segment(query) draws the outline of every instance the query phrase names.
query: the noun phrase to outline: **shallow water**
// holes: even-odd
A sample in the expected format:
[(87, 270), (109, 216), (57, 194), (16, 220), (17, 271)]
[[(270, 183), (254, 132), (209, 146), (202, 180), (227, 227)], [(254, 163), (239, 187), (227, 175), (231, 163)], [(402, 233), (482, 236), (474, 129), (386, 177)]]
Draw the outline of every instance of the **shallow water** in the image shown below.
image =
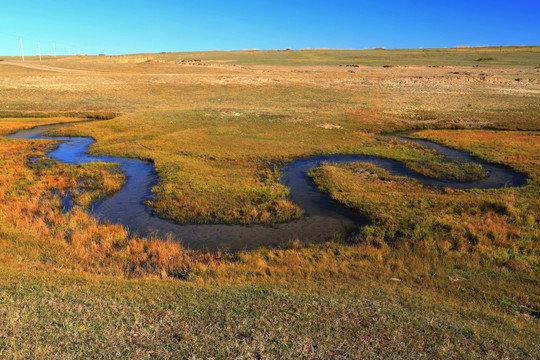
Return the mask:
[(90, 213), (101, 220), (126, 226), (130, 231), (145, 236), (153, 235), (162, 238), (173, 239), (190, 248), (208, 250), (222, 249), (227, 250), (250, 249), (262, 246), (276, 246), (285, 244), (290, 240), (298, 239), (302, 241), (321, 242), (340, 236), (347, 236), (358, 232), (362, 226), (369, 224), (369, 219), (332, 201), (329, 195), (318, 190), (307, 176), (308, 171), (323, 162), (347, 163), (352, 162), (369, 162), (387, 170), (392, 174), (414, 178), (426, 185), (453, 188), (493, 188), (523, 186), (527, 177), (506, 167), (483, 162), (466, 153), (423, 140), (409, 139), (399, 135), (395, 135), (399, 141), (410, 141), (424, 145), (455, 160), (480, 164), (487, 170), (488, 176), (481, 180), (464, 183), (450, 180), (439, 180), (426, 177), (404, 167), (396, 161), (367, 156), (345, 155), (317, 156), (294, 160), (280, 169), (283, 174), (281, 182), (290, 189), (290, 199), (305, 211), (302, 219), (272, 226), (253, 225), (195, 224), (180, 225), (153, 215), (151, 210), (143, 202), (151, 198), (151, 189), (157, 182), (154, 165), (137, 159), (102, 156), (93, 157), (87, 154), (89, 146), (94, 143), (93, 139), (86, 137), (51, 137), (43, 136), (45, 132), (70, 125), (62, 124), (41, 126), (9, 135), (10, 138), (60, 140), (59, 146), (47, 155), (51, 158), (65, 163), (76, 164), (98, 161), (119, 163), (126, 176), (126, 182), (119, 192), (98, 202), (92, 206)]

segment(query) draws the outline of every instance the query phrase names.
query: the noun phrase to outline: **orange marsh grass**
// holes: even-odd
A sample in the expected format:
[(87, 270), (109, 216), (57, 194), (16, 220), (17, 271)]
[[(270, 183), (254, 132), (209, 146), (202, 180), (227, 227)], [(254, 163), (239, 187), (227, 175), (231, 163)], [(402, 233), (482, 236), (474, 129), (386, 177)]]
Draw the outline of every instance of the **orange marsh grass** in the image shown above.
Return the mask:
[[(23, 141), (0, 138), (0, 215), (0, 238), (3, 244), (5, 258), (15, 259), (20, 258), (32, 262), (50, 263), (60, 267), (97, 273), (121, 276), (164, 276), (185, 277), (195, 259), (210, 261), (212, 256), (201, 255), (182, 248), (179, 244), (166, 241), (129, 236), (121, 226), (101, 224), (86, 214), (82, 208), (76, 208), (67, 213), (63, 213), (60, 198), (68, 189), (76, 189), (78, 180), (85, 179), (79, 187), (85, 190), (84, 196), (75, 197), (75, 202), (84, 207), (101, 196), (118, 190), (124, 179), (110, 164), (77, 166), (67, 165), (47, 160), (47, 166), (43, 167), (42, 160), (32, 163), (27, 158), (41, 155), (53, 145), (49, 141)], [(99, 182), (91, 182), (92, 176), (100, 178)], [(55, 195), (50, 194), (53, 190), (59, 193)], [(91, 183), (87, 186), (83, 185), (87, 182)]]

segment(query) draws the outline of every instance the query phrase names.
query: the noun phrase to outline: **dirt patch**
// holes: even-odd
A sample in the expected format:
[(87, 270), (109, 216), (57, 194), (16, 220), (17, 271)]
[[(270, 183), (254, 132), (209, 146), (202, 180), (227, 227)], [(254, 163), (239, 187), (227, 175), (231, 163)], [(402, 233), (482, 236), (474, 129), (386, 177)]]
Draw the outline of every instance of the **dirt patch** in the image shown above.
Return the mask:
[(364, 170), (359, 170), (357, 173), (358, 177), (363, 178), (371, 178), (376, 179), (380, 177), (377, 174), (370, 171), (366, 169), (362, 169)]
[(323, 124), (318, 124), (315, 126), (319, 128), (330, 129), (342, 129), (343, 127), (339, 125), (335, 124), (327, 123), (321, 123)]

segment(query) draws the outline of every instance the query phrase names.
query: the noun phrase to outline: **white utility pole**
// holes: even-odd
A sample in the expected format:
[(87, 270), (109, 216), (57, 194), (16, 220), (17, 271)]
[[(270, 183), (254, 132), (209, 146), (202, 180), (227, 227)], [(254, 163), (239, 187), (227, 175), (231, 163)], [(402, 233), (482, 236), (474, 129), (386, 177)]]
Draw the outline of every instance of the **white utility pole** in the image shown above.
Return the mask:
[(56, 57), (56, 55), (55, 42), (53, 42), (53, 52), (55, 59)]
[(23, 44), (22, 37), (20, 37), (21, 52), (22, 56), (22, 60), (24, 63), (24, 55)]
[(38, 42), (38, 50), (40, 61), (41, 63), (42, 60), (40, 46), (40, 42)]

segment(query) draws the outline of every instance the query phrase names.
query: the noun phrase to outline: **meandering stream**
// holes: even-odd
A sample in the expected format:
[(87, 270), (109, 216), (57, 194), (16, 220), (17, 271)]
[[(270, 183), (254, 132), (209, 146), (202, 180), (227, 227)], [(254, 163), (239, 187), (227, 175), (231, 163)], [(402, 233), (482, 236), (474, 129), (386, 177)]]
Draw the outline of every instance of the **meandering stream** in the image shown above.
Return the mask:
[(394, 175), (405, 176), (416, 179), (426, 185), (453, 188), (494, 188), (524, 186), (527, 177), (506, 167), (484, 162), (466, 153), (448, 148), (442, 145), (423, 140), (410, 139), (397, 135), (400, 141), (411, 141), (425, 146), (460, 162), (472, 162), (482, 165), (489, 175), (484, 179), (465, 183), (451, 180), (440, 180), (426, 177), (406, 168), (396, 161), (369, 156), (346, 155), (316, 156), (294, 160), (280, 169), (283, 174), (281, 183), (290, 189), (290, 199), (304, 210), (304, 216), (298, 220), (272, 226), (253, 225), (195, 224), (180, 225), (153, 215), (151, 210), (143, 204), (151, 197), (151, 189), (157, 182), (154, 166), (146, 162), (136, 159), (102, 156), (90, 156), (87, 152), (94, 139), (86, 137), (53, 137), (43, 136), (46, 132), (70, 125), (60, 124), (40, 126), (27, 130), (22, 130), (8, 136), (9, 138), (59, 140), (59, 146), (47, 154), (49, 157), (58, 161), (71, 164), (78, 164), (98, 161), (119, 163), (126, 176), (126, 182), (119, 192), (98, 202), (91, 207), (90, 213), (102, 221), (124, 225), (132, 232), (145, 236), (153, 235), (162, 238), (174, 239), (193, 249), (248, 249), (264, 246), (276, 246), (286, 244), (289, 240), (298, 239), (313, 242), (321, 242), (336, 236), (346, 235), (356, 232), (363, 226), (369, 223), (369, 219), (332, 201), (329, 195), (319, 191), (307, 176), (308, 171), (323, 162), (347, 163), (352, 162), (368, 162), (385, 169)]

